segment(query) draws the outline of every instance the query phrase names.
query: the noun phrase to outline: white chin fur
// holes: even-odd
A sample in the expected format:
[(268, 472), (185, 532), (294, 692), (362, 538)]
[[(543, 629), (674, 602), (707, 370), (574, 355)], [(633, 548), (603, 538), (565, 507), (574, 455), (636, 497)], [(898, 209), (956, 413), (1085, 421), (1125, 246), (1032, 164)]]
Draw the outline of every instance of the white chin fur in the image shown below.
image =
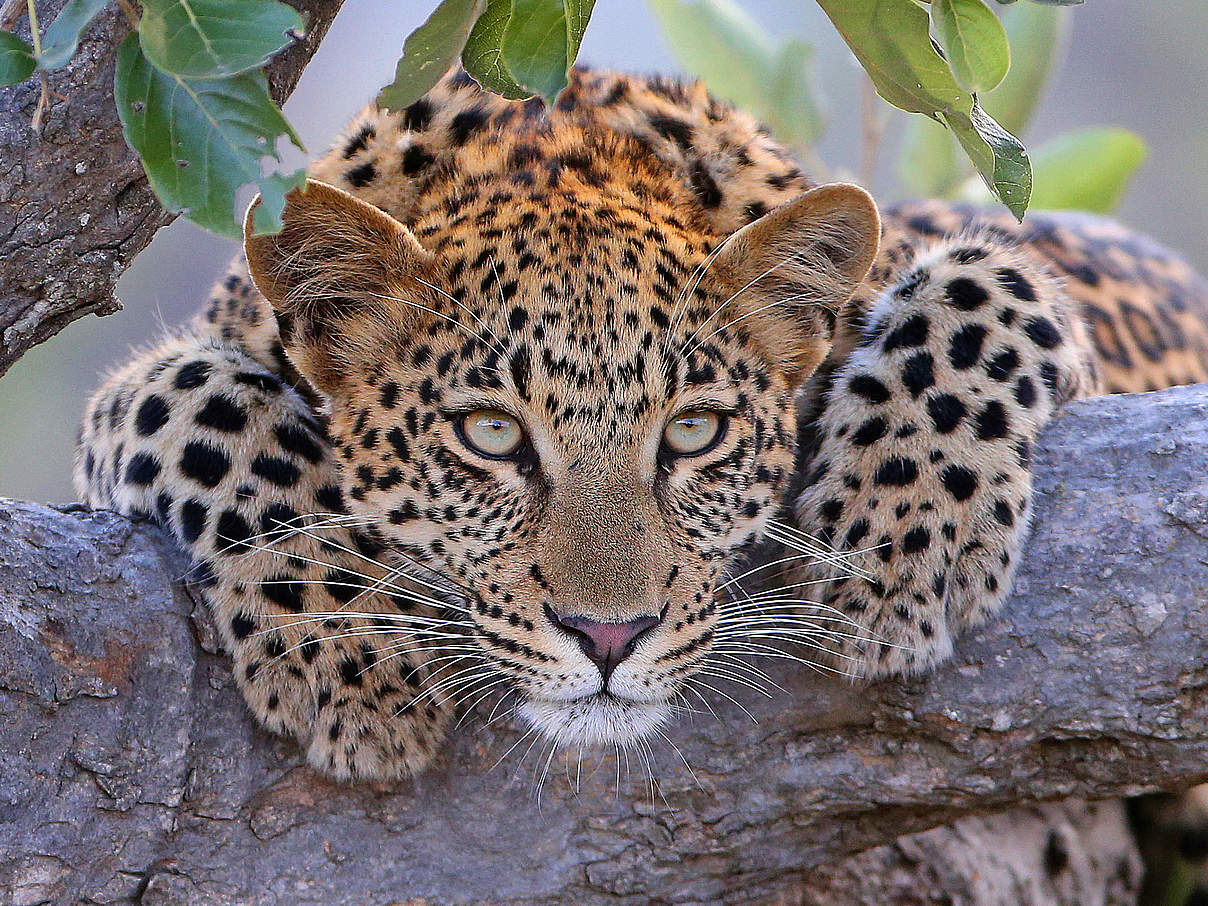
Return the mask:
[(665, 722), (670, 712), (669, 705), (661, 702), (635, 702), (600, 696), (592, 696), (571, 702), (558, 702), (540, 699), (527, 699), (519, 708), (520, 714), (543, 735), (565, 747), (569, 746), (628, 745), (651, 734)]

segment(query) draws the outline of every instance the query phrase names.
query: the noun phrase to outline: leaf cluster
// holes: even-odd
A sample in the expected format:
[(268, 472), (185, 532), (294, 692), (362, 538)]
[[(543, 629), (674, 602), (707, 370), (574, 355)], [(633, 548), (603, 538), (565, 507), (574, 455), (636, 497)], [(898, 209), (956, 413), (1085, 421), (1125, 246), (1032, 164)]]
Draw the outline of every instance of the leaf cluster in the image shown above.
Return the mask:
[[(912, 114), (897, 167), (903, 184), (913, 191), (934, 197), (996, 198), (1021, 218), (1029, 204), (1105, 211), (1114, 206), (1146, 152), (1142, 140), (1122, 129), (1099, 128), (1064, 135), (1029, 154), (1020, 140), (1063, 39), (1062, 7), (1083, 0), (1032, 0), (997, 16), (986, 0), (817, 0), (885, 102)], [(269, 95), (262, 66), (299, 36), (305, 24), (296, 9), (278, 0), (142, 0), (140, 14), (125, 0), (117, 0), (134, 27), (118, 51), (114, 96), (127, 142), (140, 156), (153, 190), (164, 206), (223, 236), (239, 236), (234, 207), (238, 191), (251, 184), (263, 195), (254, 227), (267, 232), (278, 230), (286, 193), (305, 184), (305, 171), (284, 169), (278, 147), (282, 141), (302, 147), (297, 135)], [(540, 96), (551, 105), (565, 87), (593, 10), (594, 0), (440, 0), (430, 17), (406, 39), (392, 82), (382, 89), (377, 102), (393, 110), (413, 104), (457, 62), (485, 88), (512, 100)], [(776, 41), (732, 0), (648, 0), (668, 42), (685, 67), (702, 78), (714, 92), (755, 113), (783, 141), (809, 157), (824, 131), (827, 117), (813, 75), (814, 48), (802, 40)], [(31, 41), (0, 30), (0, 87), (36, 77), (43, 82), (71, 59), (88, 24), (110, 0), (70, 0), (42, 34), (34, 0), (27, 0)]]

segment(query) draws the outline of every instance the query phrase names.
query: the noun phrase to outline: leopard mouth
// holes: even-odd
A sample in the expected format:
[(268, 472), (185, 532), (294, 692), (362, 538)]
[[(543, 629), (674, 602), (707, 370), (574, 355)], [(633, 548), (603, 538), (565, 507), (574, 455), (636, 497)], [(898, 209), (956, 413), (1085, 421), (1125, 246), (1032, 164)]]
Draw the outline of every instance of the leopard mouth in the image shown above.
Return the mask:
[(518, 709), (520, 715), (543, 735), (563, 748), (574, 746), (628, 746), (654, 733), (670, 717), (671, 707), (666, 701), (638, 701), (619, 697), (603, 691), (571, 701), (557, 701), (539, 698), (527, 698)]

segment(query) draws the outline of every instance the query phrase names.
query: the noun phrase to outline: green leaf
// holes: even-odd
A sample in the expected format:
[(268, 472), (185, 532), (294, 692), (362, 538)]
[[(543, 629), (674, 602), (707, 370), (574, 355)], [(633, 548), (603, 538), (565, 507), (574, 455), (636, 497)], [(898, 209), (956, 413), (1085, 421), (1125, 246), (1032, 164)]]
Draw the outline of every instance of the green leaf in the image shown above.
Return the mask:
[(53, 70), (61, 67), (69, 61), (76, 51), (82, 32), (88, 24), (107, 4), (109, 0), (70, 0), (46, 30), (41, 42), (41, 54), (38, 58), (38, 65), (44, 70)]
[(885, 100), (905, 111), (925, 114), (945, 123), (954, 133), (977, 170), (1017, 218), (1026, 210), (1030, 191), (1030, 165), (1022, 145), (977, 104), (975, 96), (958, 86), (946, 62), (930, 42), (928, 14), (913, 0), (818, 0)]
[(462, 64), (466, 71), (484, 87), (509, 99), (521, 99), (529, 97), (532, 93), (516, 82), (503, 59), (502, 40), (512, 13), (512, 0), (488, 0), (486, 9), (476, 21), (462, 52)]
[(784, 142), (803, 149), (818, 139), (825, 122), (812, 79), (813, 48), (801, 41), (790, 41), (778, 48), (772, 38), (738, 4), (725, 0), (650, 0), (650, 5), (675, 56), (687, 70), (703, 80), (712, 92), (759, 117)]
[(1029, 123), (1050, 73), (1063, 53), (1069, 33), (1069, 16), (1067, 10), (1027, 3), (1013, 7), (1005, 12), (1003, 23), (1011, 48), (1011, 65), (1005, 79), (993, 90), (979, 96), (984, 109), (1009, 131), (1021, 135)]
[(565, 0), (565, 10), (567, 34), (567, 63), (568, 69), (573, 65), (578, 56), (582, 40), (594, 8), (595, 0)]
[(943, 118), (991, 191), (1012, 213), (1018, 220), (1022, 220), (1028, 207), (1032, 189), (1032, 175), (1029, 157), (1022, 144), (984, 111), (975, 100), (969, 115), (955, 114), (942, 114)]
[(567, 85), (567, 74), (571, 62), (566, 10), (563, 0), (513, 0), (512, 14), (505, 29), (502, 43), (503, 55), (506, 66), (520, 84), (545, 98), (547, 103), (552, 105), (555, 97)]
[(279, 233), (283, 227), (282, 215), (285, 204), (285, 196), (295, 189), (305, 188), (307, 180), (306, 170), (299, 170), (292, 173), (272, 173), (258, 181), (261, 200), (253, 215), (253, 236)]
[(466, 44), (474, 24), (485, 8), (485, 0), (443, 0), (426, 22), (410, 34), (405, 42), (403, 55), (397, 62), (394, 80), (381, 91), (377, 98), (378, 105), (395, 110), (408, 107), (429, 91), (456, 62)]
[(1123, 128), (1100, 127), (1079, 130), (1062, 135), (1043, 144), (1033, 155), (1034, 177), (1032, 206), (1041, 209), (1073, 209), (1098, 213), (1109, 213), (1117, 207), (1135, 172), (1147, 155), (1146, 144), (1139, 136)]
[[(1030, 121), (1049, 74), (1063, 50), (1068, 36), (1069, 17), (1066, 10), (1026, 3), (1007, 9), (1003, 22), (1011, 47), (1011, 65), (1006, 77), (994, 90), (978, 96), (982, 107), (1009, 132), (1020, 135)], [(920, 197), (951, 197), (962, 185), (968, 174), (968, 163), (955, 154), (957, 144), (953, 135), (941, 125), (922, 117), (914, 117), (907, 123), (896, 169), (905, 187)]]
[(143, 52), (158, 69), (185, 79), (216, 78), (234, 75), (261, 67), (267, 59), (291, 43), (290, 32), (300, 31), (304, 24), (297, 10), (275, 0), (144, 0), (138, 31)]
[(0, 31), (0, 86), (14, 85), (25, 81), (34, 73), (36, 65), (32, 48), (24, 41), (11, 32)]
[(262, 176), (261, 162), (266, 158), (279, 160), (275, 145), (278, 138), (285, 135), (301, 150), (302, 144), (268, 94), (266, 80), (259, 71), (221, 79), (187, 80), (158, 70), (143, 54), (136, 34), (130, 34), (119, 47), (115, 79), (115, 100), (127, 143), (138, 152), (154, 192), (166, 210), (185, 213), (192, 221), (220, 235), (238, 239), (242, 229), (233, 217), (236, 193), (244, 185), (256, 183), (266, 195), (266, 212), (257, 224), (272, 224), (280, 209), (273, 210), (268, 201), (282, 201), (281, 184), (272, 175)]
[(993, 89), (1004, 79), (1010, 66), (1010, 52), (1006, 32), (995, 14), (980, 0), (934, 0), (931, 5), (931, 17), (953, 73), (958, 83), (967, 90), (977, 92)]

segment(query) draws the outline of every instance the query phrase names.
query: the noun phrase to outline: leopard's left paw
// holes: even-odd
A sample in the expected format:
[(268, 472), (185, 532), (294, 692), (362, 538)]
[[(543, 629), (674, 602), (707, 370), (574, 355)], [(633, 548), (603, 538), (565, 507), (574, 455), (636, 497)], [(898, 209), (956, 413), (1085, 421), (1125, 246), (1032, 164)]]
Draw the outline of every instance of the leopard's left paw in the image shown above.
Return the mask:
[[(839, 609), (861, 628), (837, 647), (843, 664), (867, 675), (921, 672), (950, 654), (956, 633), (997, 611), (1009, 586), (1031, 514), (1030, 446), (1059, 403), (1092, 388), (1085, 333), (1060, 285), (1036, 265), (984, 235), (953, 240), (917, 257), (914, 268), (886, 292), (873, 312), (865, 337), (836, 376), (817, 426), (820, 448), (794, 510), (800, 526), (850, 554), (851, 571), (823, 587), (822, 603)], [(798, 570), (800, 580), (822, 575), (817, 564)]]

